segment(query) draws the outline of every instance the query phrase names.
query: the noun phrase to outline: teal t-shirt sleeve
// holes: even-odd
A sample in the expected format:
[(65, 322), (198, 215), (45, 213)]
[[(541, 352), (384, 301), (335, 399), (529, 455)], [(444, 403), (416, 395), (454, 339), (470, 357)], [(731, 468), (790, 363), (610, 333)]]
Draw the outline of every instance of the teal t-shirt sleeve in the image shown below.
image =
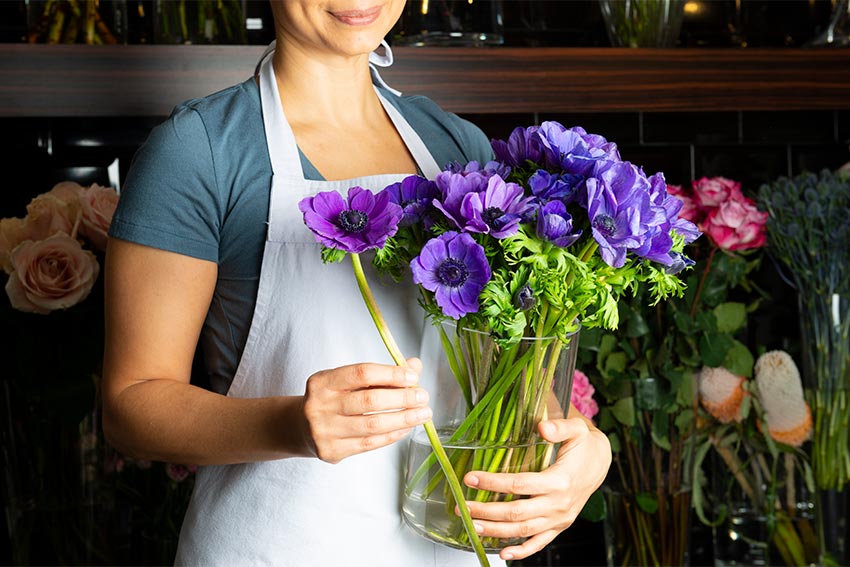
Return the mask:
[(218, 263), (221, 208), (215, 173), (215, 165), (207, 132), (200, 114), (189, 106), (177, 107), (168, 120), (155, 128), (135, 155), (120, 195), (119, 202), (109, 232), (113, 237)]

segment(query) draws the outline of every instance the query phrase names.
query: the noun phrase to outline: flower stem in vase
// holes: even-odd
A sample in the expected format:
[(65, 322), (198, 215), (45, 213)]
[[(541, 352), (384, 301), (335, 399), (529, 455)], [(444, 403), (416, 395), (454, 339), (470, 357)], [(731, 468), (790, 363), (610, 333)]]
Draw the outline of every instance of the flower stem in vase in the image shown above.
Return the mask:
[[(463, 491), (454, 468), (442, 445), (433, 422), (430, 420), (423, 425), (437, 460), (441, 466), (452, 495), (458, 507), (464, 528), (481, 565), (489, 567), (489, 562), (480, 539), (472, 524), (471, 516), (464, 497)], [(372, 294), (364, 274), (359, 254), (354, 253), (350, 254), (357, 284), (368, 310), (385, 345), (396, 364), (403, 367), (407, 365), (406, 360), (392, 336)]]

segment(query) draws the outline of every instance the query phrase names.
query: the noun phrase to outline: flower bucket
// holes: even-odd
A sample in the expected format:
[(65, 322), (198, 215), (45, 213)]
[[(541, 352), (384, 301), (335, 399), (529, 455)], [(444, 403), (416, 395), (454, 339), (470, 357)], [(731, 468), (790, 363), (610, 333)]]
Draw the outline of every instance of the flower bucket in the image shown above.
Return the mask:
[[(486, 333), (467, 329), (459, 329), (452, 323), (443, 323), (439, 329), (446, 362), (454, 377), (441, 383), (457, 383), (457, 409), (445, 415), (436, 423), (442, 442), (459, 478), (474, 470), (494, 472), (540, 472), (552, 463), (557, 447), (539, 437), (537, 426), (541, 420), (563, 417), (568, 413), (573, 375), (578, 347), (578, 331), (569, 335), (567, 343), (553, 337), (526, 337), (512, 344), (501, 344)], [(412, 436), (409, 447), (403, 507), (404, 520), (420, 535), (451, 547), (469, 549), (468, 540), (455, 510), (455, 502), (445, 485), (444, 478), (424, 434)], [(516, 496), (466, 488), (466, 500), (482, 502), (509, 501)], [(521, 542), (524, 538), (484, 538), (482, 542), (486, 550), (495, 551)]]

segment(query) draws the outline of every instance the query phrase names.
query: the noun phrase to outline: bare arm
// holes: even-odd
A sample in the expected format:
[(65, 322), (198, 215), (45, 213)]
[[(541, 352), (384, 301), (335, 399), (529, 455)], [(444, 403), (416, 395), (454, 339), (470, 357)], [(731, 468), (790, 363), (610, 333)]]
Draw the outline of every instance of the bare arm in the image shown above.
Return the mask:
[[(431, 418), (422, 389), (408, 387), (418, 379), (418, 364), (412, 371), (390, 366), (363, 364), (320, 372), (309, 378), (305, 395), (248, 399), (230, 398), (190, 385), (191, 368), (195, 350), (215, 285), (218, 267), (213, 263), (112, 238), (109, 243), (105, 271), (106, 333), (103, 388), (104, 430), (111, 444), (124, 453), (140, 458), (197, 464), (222, 464), (267, 460), (297, 456), (315, 456), (334, 463), (350, 455), (384, 446), (403, 437), (411, 428)], [(386, 414), (367, 415), (390, 409), (405, 410)]]

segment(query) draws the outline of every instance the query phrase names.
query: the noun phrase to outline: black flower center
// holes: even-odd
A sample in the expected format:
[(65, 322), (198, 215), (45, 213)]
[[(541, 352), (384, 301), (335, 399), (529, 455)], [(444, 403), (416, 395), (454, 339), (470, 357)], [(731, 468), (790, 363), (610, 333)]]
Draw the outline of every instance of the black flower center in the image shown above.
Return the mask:
[(443, 285), (451, 287), (459, 287), (465, 283), (469, 275), (469, 271), (463, 262), (453, 258), (446, 258), (437, 269), (437, 276)]
[(368, 215), (363, 212), (355, 210), (342, 210), (338, 216), (338, 224), (347, 232), (358, 233), (364, 230), (368, 221)]
[(494, 225), (498, 219), (502, 217), (505, 213), (503, 210), (497, 207), (490, 207), (483, 211), (482, 217), (485, 223), (492, 228), (496, 228)]
[(603, 236), (608, 237), (612, 236), (615, 232), (616, 226), (614, 219), (610, 215), (600, 214), (595, 217), (592, 223), (594, 228), (596, 228)]

